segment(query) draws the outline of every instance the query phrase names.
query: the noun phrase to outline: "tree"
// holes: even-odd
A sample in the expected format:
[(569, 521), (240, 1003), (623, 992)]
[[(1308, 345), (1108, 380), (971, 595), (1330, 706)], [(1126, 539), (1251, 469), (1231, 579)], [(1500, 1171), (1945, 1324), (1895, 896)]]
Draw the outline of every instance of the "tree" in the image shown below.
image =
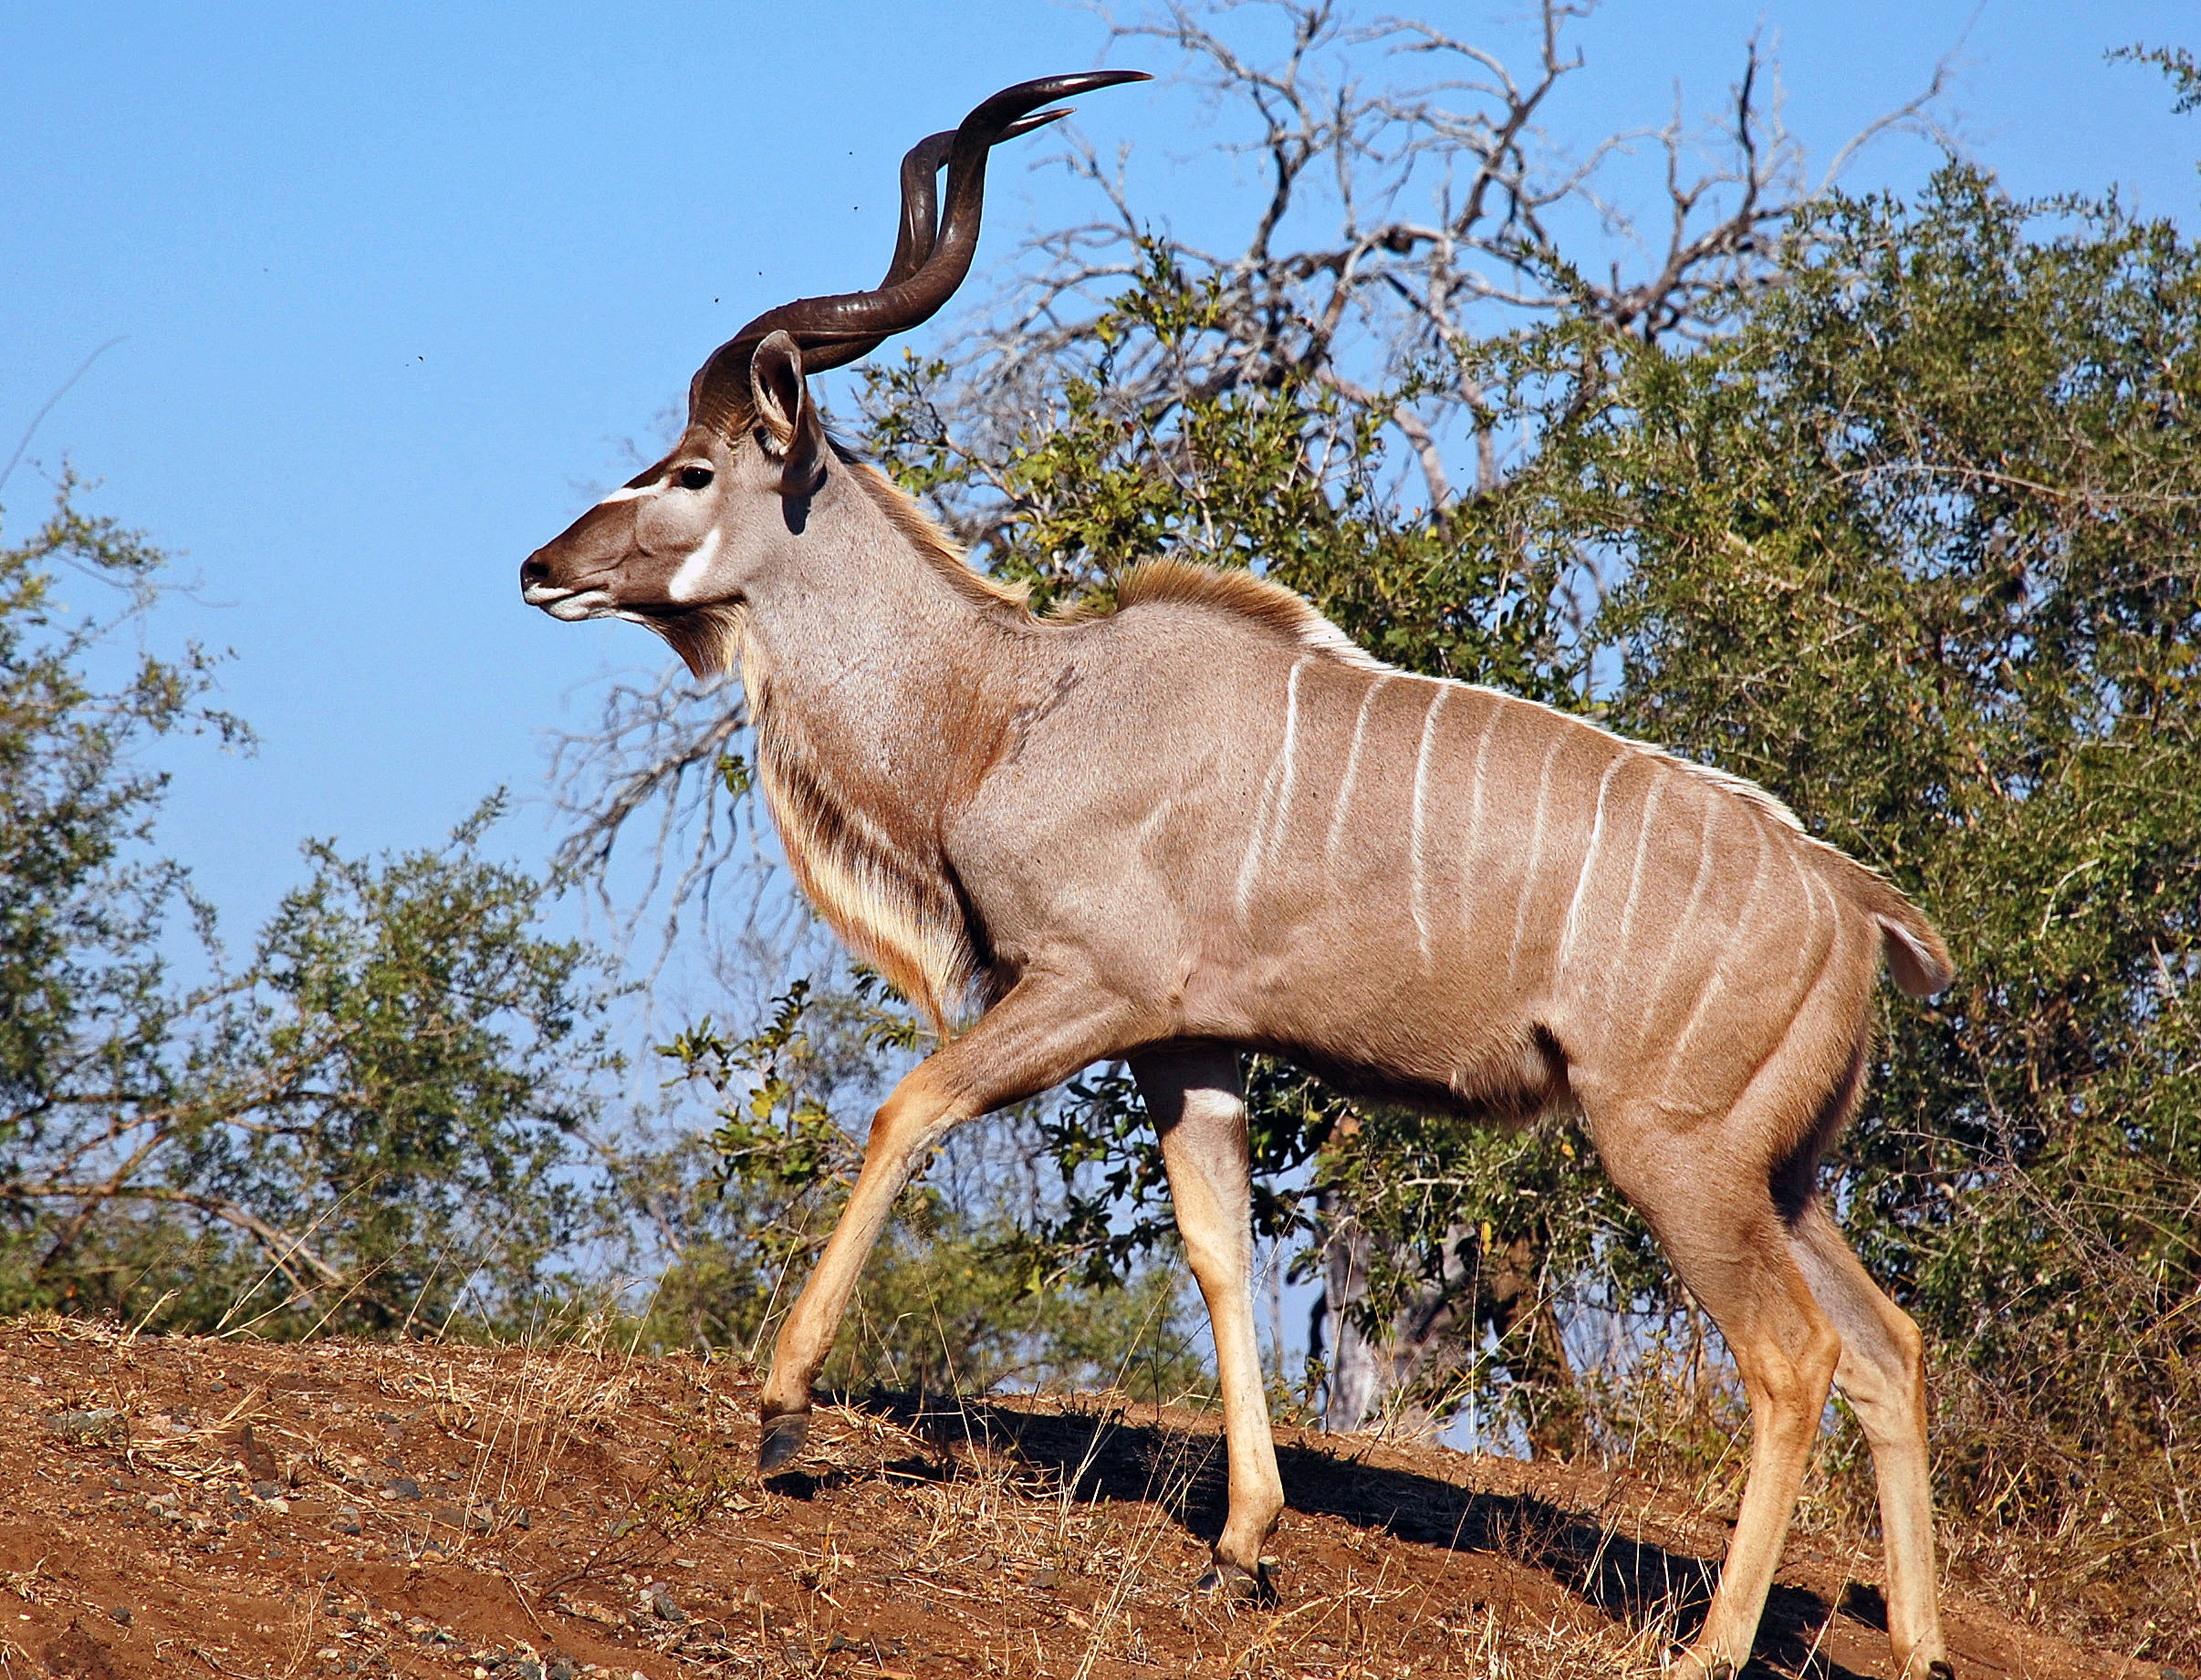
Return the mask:
[[(195, 647), (173, 662), (144, 656), (110, 689), (94, 682), (119, 622), (145, 615), (157, 599), (163, 557), (140, 536), (77, 511), (66, 481), (52, 519), (26, 544), (0, 550), (0, 1302), (152, 1314), (170, 1329), (251, 1321), (265, 1332), (325, 1325), (384, 1331), (444, 1320), (474, 1278), (473, 1304), (492, 1318), (523, 1311), (582, 1210), (569, 1141), (599, 1106), (594, 1076), (613, 1067), (596, 1021), (605, 997), (583, 947), (539, 933), (546, 887), (477, 851), (500, 802), (490, 800), (440, 849), (367, 864), (312, 843), (308, 882), (284, 898), (242, 970), (225, 972), (209, 910), (153, 842), (164, 777), (139, 757), (145, 739), (197, 726), (242, 741), (242, 725), (204, 704), (212, 661)], [(126, 593), (120, 614), (66, 619), (55, 599), (57, 567)], [(190, 910), (211, 977), (187, 983), (162, 955), (175, 908)]]
[(1755, 301), (1726, 335), (1690, 357), (1615, 353), (1593, 412), (1539, 464), (1591, 537), (1625, 549), (1630, 568), (1601, 625), (1622, 660), (1612, 715), (1622, 726), (1755, 777), (1785, 797), (1813, 830), (1882, 867), (1934, 911), (1957, 958), (1956, 987), (1925, 1010), (1891, 1002), (1875, 1089), (1825, 1183), (1872, 1269), (1921, 1319), (1941, 1362), (1940, 1466), (1955, 1506), (2010, 1537), (2057, 1544), (2064, 1574), (2134, 1588), (2175, 1569), (2201, 1609), (2201, 1573), (2192, 1570), (2201, 1389), (2201, 1029), (2193, 1001), (2201, 938), (2201, 473), (2188, 419), (2201, 391), (2201, 250), (2168, 222), (2135, 222), (2112, 203), (2015, 203), (1977, 170), (1949, 167), (1913, 208), (1883, 199), (1832, 201), (1798, 221), (1782, 287)]

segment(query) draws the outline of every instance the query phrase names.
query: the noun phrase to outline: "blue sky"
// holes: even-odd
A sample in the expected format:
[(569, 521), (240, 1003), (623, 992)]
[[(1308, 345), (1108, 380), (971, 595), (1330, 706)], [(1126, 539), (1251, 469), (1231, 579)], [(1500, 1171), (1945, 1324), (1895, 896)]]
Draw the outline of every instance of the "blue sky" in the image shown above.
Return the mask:
[[(1243, 226), (1253, 185), (1169, 52), (1145, 41), (1115, 47), (1091, 12), (1034, 3), (483, 6), (24, 5), (0, 11), (0, 453), (94, 348), (126, 334), (53, 408), (0, 499), (17, 535), (39, 515), (64, 458), (102, 482), (90, 499), (178, 553), (196, 591), (164, 607), (151, 634), (234, 647), (224, 698), (261, 733), (256, 757), (183, 752), (165, 831), (241, 938), (297, 872), (297, 840), (331, 834), (352, 850), (433, 841), (495, 785), (540, 788), (546, 727), (582, 715), (603, 673), (666, 658), (631, 625), (562, 626), (519, 605), (516, 564), (631, 465), (625, 439), (650, 440), (699, 360), (750, 315), (793, 296), (870, 282), (892, 246), (894, 165), (903, 147), (1005, 83), (1104, 61), (1153, 68), (1163, 80), (1085, 99), (1083, 130), (1106, 147), (1128, 141), (1137, 201), (1185, 229)], [(1591, 66), (1549, 116), (1573, 142), (1664, 117), (1678, 88), (1692, 114), (1719, 106), (1754, 27), (1779, 46), (1790, 123), (1821, 161), (1864, 120), (1922, 87), (1943, 54), (1957, 54), (1945, 114), (1976, 156), (2023, 193), (2119, 186), (2141, 208), (2184, 216), (2195, 204), (2201, 118), (2175, 118), (2154, 73), (2102, 62), (2109, 46), (2194, 40), (2190, 7), (2174, 4), (1655, 4), (1618, 0), (1574, 30)], [(999, 152), (980, 268), (1007, 262), (1023, 234), (1092, 214), (1073, 183)], [(1523, 10), (1431, 5), (1420, 16), (1527, 59)], [(1863, 158), (1850, 184), (1911, 186), (1933, 162), (1929, 148), (1896, 140)], [(505, 831), (506, 850), (539, 858), (549, 836), (525, 810)]]

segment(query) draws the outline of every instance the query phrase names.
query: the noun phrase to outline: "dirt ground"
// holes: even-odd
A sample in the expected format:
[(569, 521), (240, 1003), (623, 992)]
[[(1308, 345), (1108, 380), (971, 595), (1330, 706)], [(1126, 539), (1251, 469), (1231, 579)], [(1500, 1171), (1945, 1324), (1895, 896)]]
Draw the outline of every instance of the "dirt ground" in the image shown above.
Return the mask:
[[(1621, 1477), (1346, 1438), (1281, 1439), (1288, 1511), (1275, 1540), (1277, 1599), (1268, 1605), (1195, 1602), (1188, 1592), (1220, 1521), (1225, 1470), (1214, 1420), (1105, 1403), (882, 1401), (822, 1410), (797, 1468), (759, 1480), (753, 1372), (723, 1363), (579, 1351), (146, 1338), (49, 1320), (0, 1330), (0, 1680), (197, 1675), (465, 1675), (509, 1680), (726, 1675), (1322, 1676), (1653, 1675), (1668, 1642), (1700, 1615), (1726, 1525)], [(1872, 1558), (1825, 1556), (1793, 1539), (1749, 1675), (1887, 1675)], [(2176, 1675), (2031, 1633), (1954, 1594), (1945, 1608), (1961, 1678)]]

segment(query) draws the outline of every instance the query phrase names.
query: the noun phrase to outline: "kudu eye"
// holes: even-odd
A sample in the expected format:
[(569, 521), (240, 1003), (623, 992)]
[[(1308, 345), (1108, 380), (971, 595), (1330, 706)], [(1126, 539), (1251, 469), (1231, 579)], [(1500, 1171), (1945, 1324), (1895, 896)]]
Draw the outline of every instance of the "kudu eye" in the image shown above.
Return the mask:
[(713, 481), (715, 474), (711, 468), (698, 465), (683, 468), (678, 475), (678, 481), (682, 487), (693, 491), (699, 491), (708, 486)]

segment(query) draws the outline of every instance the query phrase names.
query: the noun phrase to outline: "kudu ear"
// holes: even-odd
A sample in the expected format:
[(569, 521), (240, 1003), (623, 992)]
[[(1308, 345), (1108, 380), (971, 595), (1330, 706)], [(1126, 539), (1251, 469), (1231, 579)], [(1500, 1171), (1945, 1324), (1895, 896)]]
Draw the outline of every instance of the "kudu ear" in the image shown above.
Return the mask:
[(823, 480), (829, 451), (823, 429), (809, 399), (800, 350), (791, 334), (782, 330), (770, 332), (754, 350), (750, 369), (751, 392), (767, 451), (783, 463), (780, 491), (784, 497), (806, 497), (815, 493)]

